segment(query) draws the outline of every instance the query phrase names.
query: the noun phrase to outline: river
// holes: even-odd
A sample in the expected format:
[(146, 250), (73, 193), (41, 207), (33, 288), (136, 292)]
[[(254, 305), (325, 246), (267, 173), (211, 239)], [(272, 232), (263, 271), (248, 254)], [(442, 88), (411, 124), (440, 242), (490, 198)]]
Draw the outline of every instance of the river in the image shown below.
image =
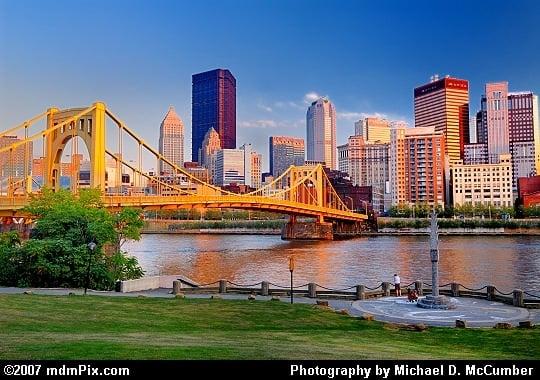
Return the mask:
[[(339, 241), (282, 241), (278, 235), (204, 235), (146, 234), (137, 242), (127, 242), (123, 248), (137, 258), (147, 275), (182, 274), (200, 283), (209, 283), (222, 278), (240, 284), (251, 284), (265, 280), (279, 285), (288, 286), (290, 279), (288, 260), (291, 255), (295, 257), (294, 283), (298, 286), (313, 281), (328, 288), (344, 288), (358, 284), (363, 284), (372, 287), (383, 281), (391, 282), (394, 273), (399, 273), (405, 286), (416, 279), (431, 283), (431, 269), (428, 236), (372, 236)], [(440, 263), (439, 267), (441, 284), (455, 281), (473, 289), (492, 284), (505, 293), (517, 288), (540, 294), (540, 238), (536, 236), (440, 236)]]

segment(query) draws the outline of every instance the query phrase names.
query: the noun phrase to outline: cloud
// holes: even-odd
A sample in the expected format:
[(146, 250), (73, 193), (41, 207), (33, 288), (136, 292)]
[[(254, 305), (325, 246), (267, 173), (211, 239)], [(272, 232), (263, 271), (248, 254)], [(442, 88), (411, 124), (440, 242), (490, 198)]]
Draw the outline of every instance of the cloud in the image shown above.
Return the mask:
[(291, 108), (297, 109), (304, 110), (306, 109), (305, 105), (292, 101), (278, 101), (273, 104), (274, 106), (275, 107), (280, 109)]
[(345, 112), (347, 111), (339, 112), (338, 110), (337, 114), (337, 118), (343, 120), (353, 121), (357, 121), (357, 120), (370, 117), (375, 118), (379, 118), (389, 120), (394, 120), (388, 114), (375, 112), (375, 113), (353, 112)]
[(350, 120), (348, 121), (354, 120), (354, 121), (358, 120), (363, 117), (364, 114), (363, 113), (353, 112), (337, 112), (337, 118), (341, 120)]
[(273, 120), (253, 120), (251, 121), (243, 121), (239, 123), (240, 127), (245, 128), (259, 128), (263, 129), (268, 128), (276, 128), (278, 124)]
[(267, 112), (271, 112), (274, 110), (269, 106), (265, 105), (261, 103), (257, 104), (257, 106), (258, 108), (263, 110)]
[(242, 121), (239, 123), (239, 127), (244, 128), (270, 129), (275, 129), (279, 128), (286, 129), (295, 129), (300, 127), (305, 124), (305, 120), (289, 121), (291, 120), (282, 120), (278, 121), (269, 119), (262, 119), (260, 120), (252, 120)]
[(317, 100), (322, 97), (317, 93), (312, 91), (313, 92), (309, 92), (304, 95), (304, 99), (303, 99), (305, 104), (309, 104)]
[(288, 108), (292, 108), (302, 110), (307, 110), (307, 106), (322, 97), (317, 92), (312, 91), (305, 93), (301, 101), (277, 101), (272, 105), (276, 108), (283, 109)]

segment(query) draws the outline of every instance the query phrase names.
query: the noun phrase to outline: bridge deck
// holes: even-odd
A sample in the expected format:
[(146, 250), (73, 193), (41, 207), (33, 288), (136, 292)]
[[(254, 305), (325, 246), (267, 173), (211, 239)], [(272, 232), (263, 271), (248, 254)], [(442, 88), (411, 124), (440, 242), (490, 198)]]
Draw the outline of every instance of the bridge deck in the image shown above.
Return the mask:
[[(318, 217), (322, 215), (325, 219), (359, 222), (367, 220), (367, 215), (336, 209), (286, 200), (260, 196), (231, 195), (205, 196), (192, 195), (188, 196), (154, 196), (150, 195), (132, 196), (124, 196), (108, 195), (102, 197), (104, 205), (109, 208), (135, 207), (147, 210), (157, 210), (191, 208), (227, 208), (242, 209), (266, 211), (299, 216)], [(23, 208), (28, 204), (29, 198), (25, 197), (0, 197), (0, 216), (24, 216)]]

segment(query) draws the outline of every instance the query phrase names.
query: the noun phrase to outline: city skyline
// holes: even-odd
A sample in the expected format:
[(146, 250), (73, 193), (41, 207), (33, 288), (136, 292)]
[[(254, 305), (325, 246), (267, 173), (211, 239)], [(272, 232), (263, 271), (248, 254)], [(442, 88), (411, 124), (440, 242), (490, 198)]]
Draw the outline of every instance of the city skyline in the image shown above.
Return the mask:
[[(336, 106), (338, 145), (345, 143), (354, 130), (354, 122), (364, 115), (384, 114), (390, 119), (404, 120), (413, 125), (412, 89), (426, 82), (433, 73), (469, 79), (471, 114), (479, 109), (484, 83), (506, 80), (517, 90), (538, 92), (540, 85), (536, 72), (540, 59), (540, 53), (525, 46), (533, 46), (539, 27), (532, 16), (539, 7), (535, 2), (522, 2), (519, 7), (499, 2), (488, 8), (459, 1), (452, 7), (430, 3), (402, 4), (391, 2), (376, 6), (344, 2), (331, 8), (334, 18), (311, 26), (307, 19), (322, 17), (325, 9), (322, 3), (310, 2), (249, 4), (236, 2), (218, 17), (203, 11), (213, 7), (211, 3), (197, 4), (162, 1), (155, 4), (119, 1), (107, 6), (107, 14), (99, 13), (81, 3), (76, 4), (59, 1), (52, 4), (0, 2), (0, 79), (3, 90), (0, 95), (0, 112), (5, 129), (53, 105), (64, 108), (90, 104), (99, 99), (106, 102), (148, 141), (158, 141), (157, 125), (170, 104), (174, 105), (186, 126), (186, 158), (190, 155), (191, 127), (191, 74), (219, 67), (229, 68), (238, 79), (237, 144), (252, 143), (257, 152), (265, 152), (268, 135), (289, 135), (304, 138), (305, 113), (310, 102), (326, 94)], [(190, 19), (202, 15), (217, 26), (233, 20), (235, 25), (216, 36), (204, 30), (197, 36), (179, 34), (179, 27), (188, 28), (195, 22)], [(100, 28), (94, 29), (91, 24), (66, 33), (63, 21), (82, 11)], [(72, 55), (81, 58), (74, 61), (57, 59), (58, 49), (48, 49), (47, 41), (53, 41), (56, 46), (70, 46)], [(315, 46), (326, 51), (322, 64), (313, 65), (318, 50), (310, 52)], [(497, 59), (483, 60), (483, 56), (491, 52), (495, 45), (499, 47)], [(490, 41), (488, 30), (505, 31), (497, 41)], [(474, 22), (464, 23), (463, 12), (475, 14)], [(15, 21), (23, 12), (27, 21), (23, 27)], [(116, 19), (125, 27), (119, 28), (106, 20)], [(417, 24), (430, 29), (430, 33), (420, 33)], [(265, 154), (263, 170), (268, 171), (268, 158)], [(95, 44), (96, 49), (85, 49), (89, 42)], [(358, 16), (365, 16), (362, 23), (355, 21)], [(292, 33), (296, 36), (288, 41), (285, 36)], [(525, 48), (515, 50), (516, 44)]]

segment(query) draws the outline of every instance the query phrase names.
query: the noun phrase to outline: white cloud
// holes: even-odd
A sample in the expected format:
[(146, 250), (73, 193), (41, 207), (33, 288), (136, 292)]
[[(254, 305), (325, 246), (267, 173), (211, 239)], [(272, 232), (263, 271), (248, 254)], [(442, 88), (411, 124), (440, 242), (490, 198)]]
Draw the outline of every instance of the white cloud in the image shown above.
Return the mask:
[(292, 101), (289, 101), (288, 104), (290, 107), (297, 108), (304, 110), (305, 108), (305, 107), (296, 103)]
[(272, 120), (266, 120), (262, 119), (264, 120), (259, 120), (243, 121), (239, 123), (240, 127), (245, 128), (259, 128), (263, 129), (268, 128), (273, 128), (277, 127), (277, 125), (276, 121)]
[(279, 128), (284, 129), (295, 129), (301, 127), (306, 122), (303, 120), (299, 120), (295, 121), (285, 120), (277, 121), (269, 119), (262, 119), (260, 120), (252, 120), (242, 121), (238, 124), (242, 128), (247, 128), (270, 129), (275, 129)]
[(287, 108), (291, 108), (304, 110), (307, 108), (302, 104), (300, 104), (296, 102), (292, 101), (278, 101), (273, 104), (276, 108), (284, 109)]
[(257, 106), (258, 108), (263, 110), (267, 112), (271, 112), (274, 110), (269, 106), (265, 105), (261, 103), (257, 104)]
[(292, 108), (302, 110), (306, 110), (308, 105), (322, 97), (316, 92), (312, 91), (305, 94), (304, 95), (301, 101), (278, 101), (272, 104), (276, 108), (284, 109), (287, 108)]
[(322, 97), (317, 93), (312, 91), (313, 92), (309, 92), (304, 95), (304, 102), (305, 104), (309, 104), (317, 100)]
[(353, 112), (345, 112), (347, 111), (339, 112), (338, 110), (337, 115), (338, 119), (352, 121), (356, 121), (360, 119), (369, 117), (385, 119), (389, 120), (393, 120), (388, 114), (375, 112), (375, 113)]
[(364, 114), (363, 113), (353, 112), (337, 112), (337, 118), (341, 120), (346, 120), (350, 121), (353, 120), (355, 121), (363, 117)]

